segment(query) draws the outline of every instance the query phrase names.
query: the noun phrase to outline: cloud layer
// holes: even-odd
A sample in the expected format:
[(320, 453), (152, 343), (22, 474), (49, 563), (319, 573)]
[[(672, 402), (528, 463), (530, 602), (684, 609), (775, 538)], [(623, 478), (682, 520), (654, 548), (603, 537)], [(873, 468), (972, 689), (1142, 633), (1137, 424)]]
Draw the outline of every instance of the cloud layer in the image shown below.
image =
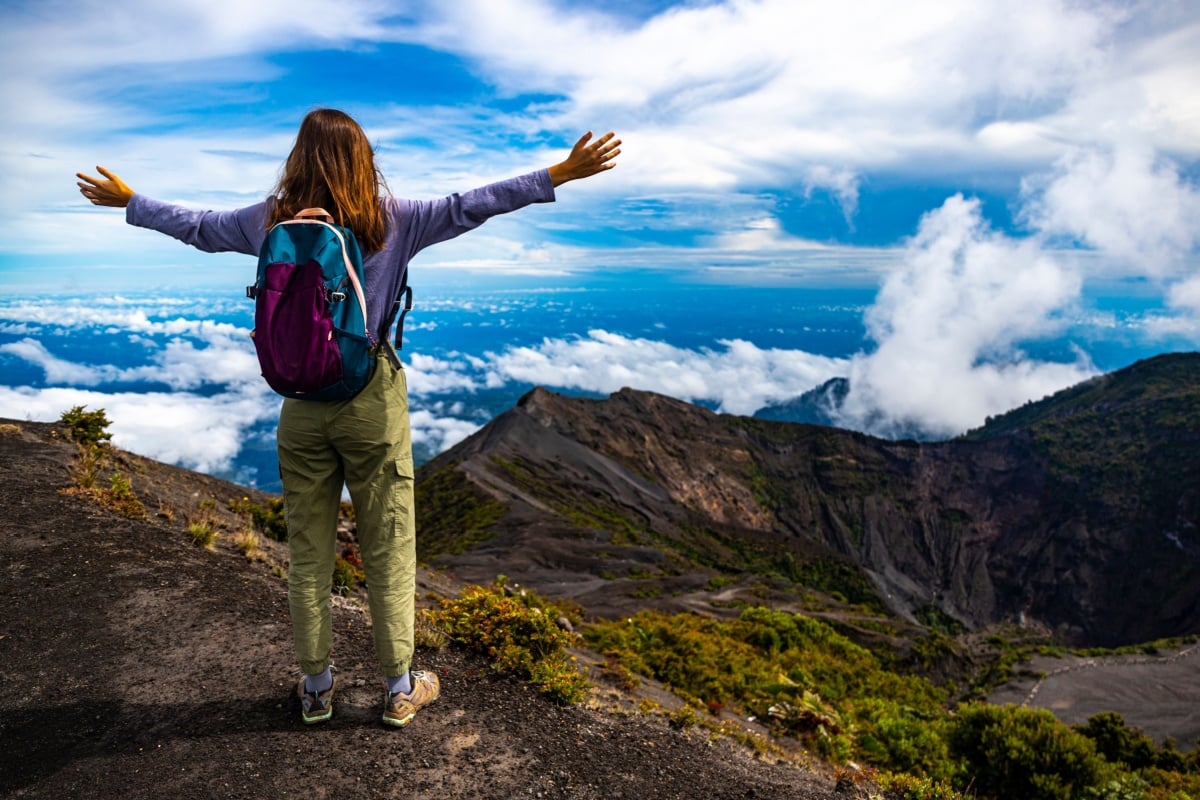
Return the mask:
[[(80, 202), (71, 175), (99, 161), (121, 170), (140, 192), (191, 205), (229, 207), (256, 201), (270, 188), (302, 114), (318, 103), (348, 106), (365, 124), (396, 193), (424, 198), (553, 163), (582, 129), (616, 127), (626, 142), (618, 170), (560, 191), (559, 202), (489, 222), (483, 230), (420, 255), (415, 267), (427, 274), (604, 275), (652, 269), (734, 284), (879, 286), (862, 352), (835, 360), (793, 347), (765, 347), (735, 333), (708, 346), (687, 347), (591, 324), (520, 347), (501, 340), (485, 351), (416, 353), (409, 363), (417, 441), (439, 450), (480, 425), (479, 410), (456, 405), (457, 399), (524, 382), (605, 393), (632, 384), (740, 414), (795, 395), (837, 374), (852, 379), (842, 423), (884, 435), (914, 429), (948, 435), (1091, 374), (1093, 361), (1083, 348), (1067, 361), (1037, 360), (1030, 346), (1059, 334), (1066, 319), (1085, 313), (1087, 286), (1126, 279), (1161, 299), (1163, 309), (1144, 321), (1144, 333), (1200, 345), (1200, 7), (1193, 3), (1047, 1), (1014, 10), (1002, 1), (821, 4), (768, 0), (591, 7), (548, 0), (471, 0), (442, 4), (293, 0), (97, 4), (19, 0), (0, 11), (0, 88), (12, 107), (0, 153), (7, 189), (0, 198), (0, 283), (24, 291), (39, 281), (45, 289), (179, 286), (208, 281), (232, 288), (246, 283), (247, 259), (203, 256)], [(217, 310), (116, 300), (104, 303), (5, 303), (0, 356), (42, 373), (38, 388), (11, 386), (0, 395), (0, 413), (57, 415), (68, 397), (107, 401), (118, 437), (153, 455), (207, 467), (228, 463), (239, 442), (273, 416), (242, 326), (208, 321)], [(60, 348), (57, 339), (74, 327), (124, 335), (142, 356), (132, 362)], [(189, 418), (195, 437), (170, 436)]]
[(488, 353), (488, 373), (489, 379), (572, 388), (608, 394), (629, 387), (662, 393), (692, 402), (710, 402), (723, 412), (748, 415), (768, 404), (789, 399), (845, 371), (846, 361), (793, 350), (763, 349), (746, 340), (721, 341), (722, 350), (693, 350), (676, 347), (661, 341), (628, 337), (600, 330), (590, 330), (585, 339), (545, 339), (540, 346), (511, 348), (501, 353)]

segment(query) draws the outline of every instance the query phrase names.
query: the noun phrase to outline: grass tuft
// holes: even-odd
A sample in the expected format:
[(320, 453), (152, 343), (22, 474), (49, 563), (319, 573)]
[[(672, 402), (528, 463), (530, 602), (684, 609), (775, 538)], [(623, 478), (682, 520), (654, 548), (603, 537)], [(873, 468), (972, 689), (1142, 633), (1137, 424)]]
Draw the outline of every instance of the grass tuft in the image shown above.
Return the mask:
[(259, 534), (253, 530), (249, 529), (243, 529), (234, 535), (233, 541), (235, 546), (248, 560), (255, 561), (263, 560), (263, 556)]
[(211, 550), (218, 535), (217, 531), (212, 522), (208, 520), (201, 520), (188, 523), (188, 532), (196, 546)]

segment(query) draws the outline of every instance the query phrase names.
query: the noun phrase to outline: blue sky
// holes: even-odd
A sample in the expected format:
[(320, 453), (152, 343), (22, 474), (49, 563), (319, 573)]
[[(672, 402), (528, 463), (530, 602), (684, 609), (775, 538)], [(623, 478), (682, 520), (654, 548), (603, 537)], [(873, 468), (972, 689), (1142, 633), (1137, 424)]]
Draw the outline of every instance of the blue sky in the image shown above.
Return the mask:
[[(257, 201), (269, 190), (302, 114), (320, 104), (345, 108), (359, 118), (373, 138), (393, 191), (404, 196), (434, 196), (551, 163), (584, 129), (616, 129), (627, 144), (617, 172), (563, 189), (557, 206), (495, 222), (486, 233), (428, 254), (429, 268), (583, 270), (626, 265), (692, 269), (720, 262), (789, 273), (798, 280), (839, 280), (821, 272), (833, 247), (849, 281), (878, 274), (895, 262), (879, 252), (915, 236), (920, 220), (958, 192), (979, 200), (986, 224), (1008, 234), (1106, 251), (1114, 243), (1101, 227), (1119, 228), (1116, 257), (1095, 268), (1103, 276), (1151, 273), (1167, 292), (1195, 269), (1196, 176), (1200, 158), (1200, 6), (1190, 2), (1029, 4), (1016, 14), (1007, 2), (737, 2), (619, 2), (600, 5), (524, 0), (433, 3), (291, 0), (235, 2), (10, 2), (2, 7), (1, 85), (10, 107), (1, 144), (6, 187), (0, 236), (0, 282), (25, 286), (32, 267), (40, 284), (88, 287), (143, 280), (132, 267), (152, 264), (154, 280), (191, 282), (177, 271), (242, 263), (233, 258), (202, 259), (81, 203), (70, 176), (102, 162), (146, 194), (199, 206), (225, 207)], [(1075, 178), (1086, 168), (1092, 181), (1108, 179), (1111, 196), (1097, 198)], [(1155, 265), (1121, 263), (1141, 246), (1154, 252)]]
[[(72, 177), (101, 163), (150, 196), (198, 207), (227, 208), (257, 202), (270, 190), (303, 114), (322, 104), (344, 108), (364, 124), (395, 195), (436, 197), (560, 160), (581, 131), (615, 129), (625, 142), (617, 169), (560, 189), (558, 203), (523, 210), (417, 256), (412, 282), (427, 289), (635, 283), (651, 273), (694, 284), (863, 288), (875, 294), (863, 313), (864, 349), (832, 365), (820, 354), (747, 342), (678, 351), (659, 342), (585, 331), (495, 356), (526, 379), (570, 387), (568, 377), (615, 363), (628, 383), (663, 390), (664, 365), (721, 365), (694, 397), (718, 398), (729, 373), (761, 365), (755, 396), (776, 398), (835, 372), (852, 378), (845, 424), (878, 433), (915, 426), (949, 435), (1096, 372), (1086, 346), (1055, 359), (1029, 356), (1028, 342), (1049, 341), (1082, 318), (1112, 327), (1100, 297), (1136, 297), (1153, 313), (1125, 330), (1142, 351), (1200, 346), (1200, 3), (1182, 0), (1011, 3), (1007, 0), (808, 2), (804, 0), (573, 3), (544, 0), (465, 0), (453, 3), (291, 0), (126, 0), (118, 5), (65, 0), (9, 0), (0, 5), (0, 90), (10, 111), (0, 123), (0, 285), (10, 300), (0, 321), (10, 337), (0, 354), (55, 375), (128, 376), (117, 364), (76, 364), (35, 326), (54, 311), (12, 305), (37, 293), (240, 291), (251, 269), (245, 257), (203, 255), (81, 201)], [(214, 343), (247, 356), (244, 340), (216, 331), (148, 357), (206, 381), (201, 362)], [(35, 389), (18, 387), (0, 411), (34, 407)], [(784, 382), (771, 378), (788, 362), (807, 366)]]

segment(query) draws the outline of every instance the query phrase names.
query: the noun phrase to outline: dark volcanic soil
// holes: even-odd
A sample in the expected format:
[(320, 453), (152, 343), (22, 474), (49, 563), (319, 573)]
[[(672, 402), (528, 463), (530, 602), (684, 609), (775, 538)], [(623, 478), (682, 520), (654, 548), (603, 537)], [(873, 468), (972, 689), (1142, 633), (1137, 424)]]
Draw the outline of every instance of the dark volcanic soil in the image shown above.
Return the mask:
[(213, 552), (193, 546), (185, 531), (187, 520), (204, 508), (219, 517), (225, 503), (246, 489), (121, 454), (119, 464), (146, 505), (151, 519), (134, 522), (100, 508), (84, 497), (63, 495), (75, 449), (48, 425), (22, 422), (0, 428), (0, 608), (0, 657), (4, 678), (0, 700), (0, 796), (63, 798), (444, 798), (846, 798), (864, 795), (860, 788), (836, 792), (832, 779), (785, 762), (761, 758), (698, 729), (675, 731), (659, 716), (617, 713), (601, 698), (585, 707), (558, 707), (513, 678), (494, 674), (480, 659), (453, 646), (417, 652), (417, 667), (438, 672), (444, 695), (404, 730), (385, 729), (379, 722), (382, 696), (364, 613), (348, 601), (335, 606), (335, 656), (340, 684), (332, 723), (306, 729), (293, 699), (294, 669), (284, 583), (271, 569), (284, 558), (276, 547), (265, 562), (250, 562), (230, 545), (228, 531)]
[(1175, 650), (1148, 655), (1126, 655), (1102, 657), (1066, 656), (1057, 658), (1041, 655), (1022, 667), (1023, 676), (992, 693), (987, 701), (1000, 704), (1010, 703), (1048, 709), (1060, 719), (1071, 724), (1081, 724), (1097, 713), (1116, 710), (1130, 726), (1140, 728), (1161, 744), (1167, 738), (1173, 738), (1181, 750), (1190, 751), (1200, 740), (1200, 645), (1192, 644)]

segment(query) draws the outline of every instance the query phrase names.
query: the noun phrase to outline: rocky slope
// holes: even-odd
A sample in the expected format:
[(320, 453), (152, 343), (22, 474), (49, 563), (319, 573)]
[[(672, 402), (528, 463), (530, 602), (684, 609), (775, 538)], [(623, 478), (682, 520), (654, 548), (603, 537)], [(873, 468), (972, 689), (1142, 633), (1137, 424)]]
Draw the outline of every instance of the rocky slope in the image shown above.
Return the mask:
[[(4, 668), (4, 691), (0, 696), (0, 798), (195, 798), (496, 798), (535, 797), (571, 800), (738, 798), (805, 800), (864, 797), (867, 791), (850, 786), (838, 791), (832, 779), (773, 757), (759, 757), (700, 728), (676, 730), (660, 715), (634, 713), (634, 700), (599, 689), (585, 706), (560, 707), (513, 677), (496, 673), (479, 657), (455, 646), (417, 649), (417, 666), (440, 674), (443, 695), (404, 730), (387, 729), (379, 723), (383, 686), (375, 666), (369, 622), (360, 605), (338, 599), (333, 610), (339, 689), (331, 722), (308, 728), (299, 719), (285, 583), (275, 569), (287, 560), (283, 548), (264, 541), (263, 561), (247, 560), (231, 542), (245, 521), (226, 508), (231, 499), (264, 500), (249, 489), (113, 450), (107, 468), (128, 477), (149, 518), (128, 519), (62, 490), (73, 487), (77, 451), (53, 425), (0, 420), (0, 575), (0, 661)], [(189, 519), (209, 519), (221, 533), (212, 551), (194, 546), (186, 531)], [(422, 572), (419, 582), (422, 600), (451, 586)]]
[(468, 440), (425, 465), (418, 475), (420, 529), (433, 562), (470, 580), (487, 580), (499, 571), (552, 595), (573, 597), (598, 614), (619, 614), (646, 605), (720, 613), (741, 602), (769, 602), (780, 607), (883, 607), (912, 622), (974, 628), (1005, 620), (1044, 627), (1066, 643), (1110, 646), (1200, 631), (1200, 353), (1160, 356), (1019, 409), (958, 440), (929, 443), (887, 441), (828, 427), (720, 415), (662, 396), (625, 389), (604, 400), (572, 398), (537, 389)]

